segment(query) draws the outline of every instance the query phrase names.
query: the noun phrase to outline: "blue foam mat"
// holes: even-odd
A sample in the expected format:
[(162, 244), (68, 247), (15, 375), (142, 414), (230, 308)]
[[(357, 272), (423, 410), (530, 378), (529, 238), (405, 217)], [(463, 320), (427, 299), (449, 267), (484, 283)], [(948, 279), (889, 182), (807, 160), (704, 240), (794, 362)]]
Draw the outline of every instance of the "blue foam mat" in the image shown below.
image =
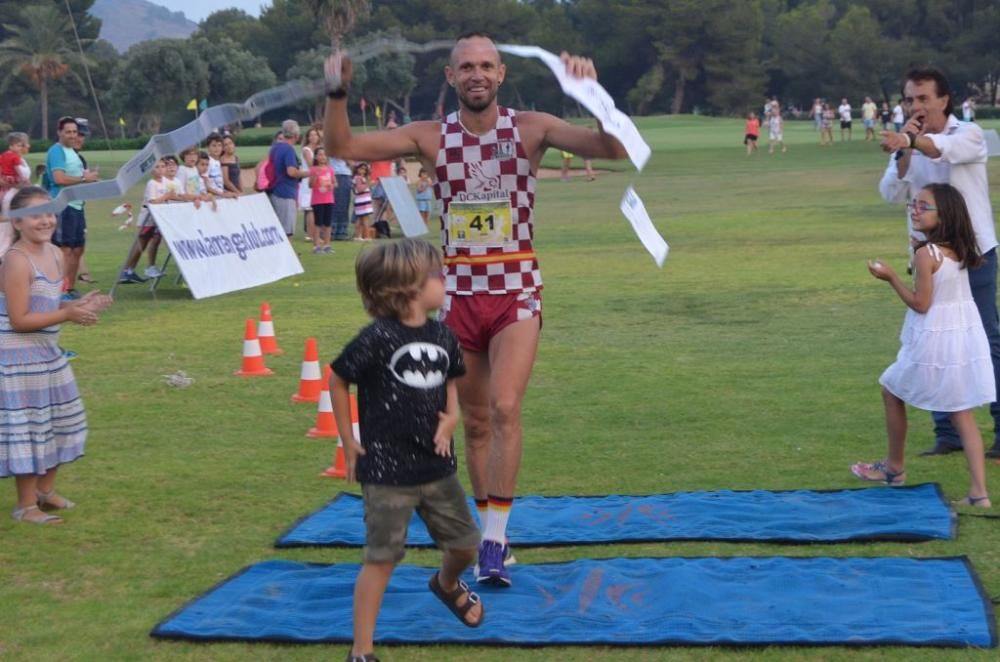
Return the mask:
[[(654, 558), (591, 560), (512, 567), (512, 589), (480, 588), (486, 612), (484, 625), (475, 629), (464, 627), (426, 588), (433, 569), (410, 566), (398, 566), (390, 582), (377, 623), (377, 644), (576, 645), (887, 645), (996, 647), (994, 611), (967, 559), (733, 557), (729, 558)], [(351, 641), (353, 584), (359, 568), (356, 564), (326, 565), (274, 560), (250, 566), (175, 612), (152, 630), (153, 637), (201, 640), (234, 640), (311, 643)]]
[[(958, 521), (937, 484), (925, 484), (907, 487), (828, 490), (686, 492), (640, 496), (603, 496), (517, 497), (506, 531), (513, 546), (542, 546), (691, 540), (783, 542), (788, 543), (827, 543), (862, 540), (917, 541), (954, 538)], [(361, 496), (342, 492), (326, 505), (295, 523), (274, 543), (278, 548), (310, 546), (357, 547), (364, 546), (365, 530)], [(434, 545), (422, 521), (415, 514), (408, 531), (407, 546), (429, 547)]]

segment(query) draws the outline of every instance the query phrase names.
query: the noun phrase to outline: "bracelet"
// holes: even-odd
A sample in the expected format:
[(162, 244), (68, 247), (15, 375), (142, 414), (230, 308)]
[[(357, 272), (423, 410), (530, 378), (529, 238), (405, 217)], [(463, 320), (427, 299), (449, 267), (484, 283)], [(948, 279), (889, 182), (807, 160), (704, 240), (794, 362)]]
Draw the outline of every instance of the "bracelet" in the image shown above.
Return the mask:
[(344, 87), (340, 87), (339, 89), (327, 92), (327, 98), (332, 99), (343, 99), (347, 97), (348, 93), (347, 89)]
[(912, 150), (915, 146), (915, 144), (917, 137), (916, 133), (908, 132), (905, 135), (908, 137), (909, 143), (908, 147)]

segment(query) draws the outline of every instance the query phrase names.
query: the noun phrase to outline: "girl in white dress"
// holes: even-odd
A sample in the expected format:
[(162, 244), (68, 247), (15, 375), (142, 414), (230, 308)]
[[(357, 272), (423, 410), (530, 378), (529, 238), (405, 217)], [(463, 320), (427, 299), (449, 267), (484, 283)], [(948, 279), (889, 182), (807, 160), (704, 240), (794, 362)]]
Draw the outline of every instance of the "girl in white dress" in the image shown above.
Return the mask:
[(965, 203), (960, 193), (949, 184), (932, 184), (922, 190), (909, 206), (914, 228), (926, 234), (927, 242), (919, 246), (914, 256), (914, 286), (911, 290), (889, 266), (877, 260), (869, 263), (869, 271), (877, 278), (888, 282), (908, 307), (900, 337), (902, 345), (895, 361), (880, 377), (885, 408), (888, 437), (888, 459), (872, 463), (857, 463), (851, 467), (852, 473), (864, 480), (900, 486), (905, 482), (904, 451), (907, 424), (905, 404), (932, 411), (951, 412), (951, 420), (960, 435), (971, 478), (969, 492), (956, 505), (991, 507), (986, 486), (982, 437), (973, 416), (973, 408), (996, 401), (995, 384), (989, 346), (979, 314), (972, 297), (967, 270), (978, 266), (982, 260)]

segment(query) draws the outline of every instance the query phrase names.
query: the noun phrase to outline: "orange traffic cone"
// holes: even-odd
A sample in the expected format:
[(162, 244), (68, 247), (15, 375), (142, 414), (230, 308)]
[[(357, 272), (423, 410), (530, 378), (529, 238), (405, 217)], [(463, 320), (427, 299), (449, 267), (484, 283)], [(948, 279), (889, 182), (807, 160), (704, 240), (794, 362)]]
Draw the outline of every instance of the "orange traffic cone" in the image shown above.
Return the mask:
[(308, 431), (306, 435), (311, 438), (332, 438), (338, 436), (338, 432), (336, 422), (334, 415), (331, 397), (329, 391), (329, 382), (332, 371), (329, 366), (325, 366), (323, 375), (317, 416), (315, 426)]
[(283, 350), (279, 348), (275, 335), (273, 321), (270, 307), (268, 302), (264, 302), (261, 306), (258, 328), (258, 334), (262, 353), (270, 355), (279, 355), (283, 354)]
[(291, 396), (292, 402), (300, 402), (319, 403), (321, 395), (322, 384), (316, 339), (312, 336), (306, 339), (304, 358), (301, 367), (299, 391)]
[(273, 371), (265, 367), (264, 361), (256, 331), (256, 323), (252, 318), (248, 318), (245, 324), (245, 334), (243, 348), (242, 369), (234, 373), (234, 375), (243, 377), (254, 376), (268, 376), (273, 375)]
[[(346, 464), (342, 441), (338, 436), (338, 441), (333, 460), (331, 465), (319, 475), (323, 477), (340, 478), (346, 478)], [(352, 425), (354, 434), (354, 439), (360, 443), (360, 433), (358, 421), (359, 420), (357, 402), (355, 398), (352, 394), (350, 397), (350, 405)]]
[(338, 440), (334, 456), (333, 463), (319, 475), (322, 477), (326, 477), (343, 479), (346, 478), (346, 462), (342, 442), (338, 436)]

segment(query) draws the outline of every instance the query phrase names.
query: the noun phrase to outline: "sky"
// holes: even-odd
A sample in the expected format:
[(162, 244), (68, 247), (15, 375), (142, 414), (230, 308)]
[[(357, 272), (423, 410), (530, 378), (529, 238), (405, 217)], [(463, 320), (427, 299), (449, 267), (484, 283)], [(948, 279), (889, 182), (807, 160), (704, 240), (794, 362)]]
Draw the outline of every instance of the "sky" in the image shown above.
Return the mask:
[(168, 8), (173, 11), (182, 11), (187, 18), (197, 23), (201, 21), (213, 12), (224, 9), (237, 8), (242, 10), (253, 16), (259, 16), (261, 5), (271, 5), (270, 0), (149, 0), (154, 3)]

